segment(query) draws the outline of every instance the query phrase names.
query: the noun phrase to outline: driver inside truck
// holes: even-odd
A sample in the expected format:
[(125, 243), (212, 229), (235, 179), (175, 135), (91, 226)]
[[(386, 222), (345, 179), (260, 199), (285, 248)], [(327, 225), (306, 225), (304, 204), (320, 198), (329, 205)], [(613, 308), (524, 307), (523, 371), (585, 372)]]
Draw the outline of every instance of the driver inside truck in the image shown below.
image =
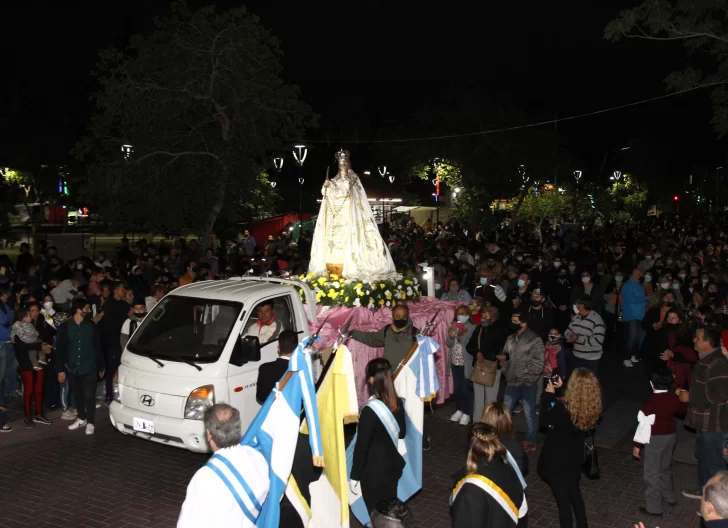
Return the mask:
[(256, 308), (257, 316), (257, 321), (251, 324), (245, 332), (244, 337), (251, 336), (257, 336), (261, 345), (263, 345), (277, 339), (281, 331), (284, 330), (283, 325), (275, 317), (274, 301), (271, 299), (260, 302)]

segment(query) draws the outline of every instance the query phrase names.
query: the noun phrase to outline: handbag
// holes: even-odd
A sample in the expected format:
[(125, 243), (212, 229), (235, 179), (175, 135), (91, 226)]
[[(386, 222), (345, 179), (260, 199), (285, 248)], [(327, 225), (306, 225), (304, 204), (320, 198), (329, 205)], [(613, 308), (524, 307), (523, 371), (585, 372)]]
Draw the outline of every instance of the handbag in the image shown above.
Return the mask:
[(596, 480), (600, 478), (600, 471), (598, 461), (598, 457), (594, 437), (594, 430), (591, 433), (591, 445), (588, 439), (585, 438), (584, 443), (584, 462), (582, 467), (582, 471), (589, 480)]
[(471, 377), (471, 382), (481, 385), (492, 387), (495, 383), (497, 372), (497, 361), (484, 360), (476, 360)]

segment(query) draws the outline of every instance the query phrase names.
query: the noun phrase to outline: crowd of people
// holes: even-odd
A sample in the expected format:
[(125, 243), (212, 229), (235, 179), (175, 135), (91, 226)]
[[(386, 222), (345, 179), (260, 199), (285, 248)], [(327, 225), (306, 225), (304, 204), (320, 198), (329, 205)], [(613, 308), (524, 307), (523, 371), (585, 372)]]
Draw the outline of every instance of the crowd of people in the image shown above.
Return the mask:
[[(709, 504), (721, 516), (728, 498), (705, 490), (725, 488), (728, 385), (728, 351), (723, 347), (728, 279), (728, 234), (719, 218), (679, 218), (638, 223), (548, 228), (539, 233), (516, 230), (506, 223), (491, 232), (468, 233), (455, 223), (420, 226), (408, 220), (381, 227), (399, 272), (421, 273), (422, 262), (433, 269), (437, 297), (458, 303), (445, 347), (448, 372), (453, 376), (455, 411), (450, 420), (472, 428), (467, 461), (451, 496), (453, 526), (520, 526), (526, 517), (528, 455), (536, 450), (537, 431), (547, 432), (536, 471), (553, 492), (562, 526), (587, 526), (586, 511), (579, 487), (584, 461), (584, 444), (595, 434), (602, 411), (600, 372), (604, 354), (617, 357), (623, 370), (643, 369), (651, 395), (642, 411), (640, 427), (650, 429), (652, 440), (635, 443), (634, 456), (645, 461), (645, 514), (662, 515), (662, 503), (675, 504), (670, 471), (677, 428), (686, 426), (696, 431), (697, 486), (682, 494)], [(238, 240), (216, 241), (204, 251), (195, 240), (157, 246), (141, 240), (132, 246), (124, 239), (116, 255), (85, 255), (64, 261), (54, 248), (39, 245), (34, 254), (24, 244), (16, 263), (0, 258), (0, 428), (10, 431), (3, 412), (6, 398), (22, 392), (26, 427), (49, 423), (43, 409), (60, 407), (72, 430), (83, 427), (93, 435), (96, 383), (103, 378), (107, 404), (114, 398), (114, 380), (123, 347), (146, 312), (170, 290), (192, 282), (250, 274), (298, 275), (306, 271), (310, 248), (310, 232), (294, 241), (287, 230), (258, 244), (247, 230)], [(370, 365), (372, 392), (397, 417), (402, 404), (390, 394), (386, 375), (408, 349), (415, 334), (407, 309), (394, 308), (392, 325), (379, 332), (351, 332), (352, 339), (384, 348), (384, 365)], [(371, 474), (359, 466), (351, 491), (360, 490), (371, 510), (381, 512), (380, 503), (395, 511), (407, 511), (391, 504), (392, 476), (396, 474), (396, 452), (382, 454), (393, 466)], [(523, 442), (514, 441), (512, 414), (523, 412), (527, 429)], [(285, 366), (285, 360), (268, 375), (270, 385)], [(497, 500), (497, 487), (510, 501)]]

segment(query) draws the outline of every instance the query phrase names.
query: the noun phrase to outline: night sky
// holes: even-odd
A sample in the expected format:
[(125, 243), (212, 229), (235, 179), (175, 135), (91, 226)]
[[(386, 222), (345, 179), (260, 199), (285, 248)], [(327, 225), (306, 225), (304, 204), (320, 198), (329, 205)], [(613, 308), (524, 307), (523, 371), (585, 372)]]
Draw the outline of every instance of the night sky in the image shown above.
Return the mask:
[[(330, 144), (317, 144), (311, 155), (312, 170), (332, 161), (332, 153), (342, 145), (353, 150), (355, 170), (381, 162), (397, 167), (397, 160), (374, 160), (367, 145), (348, 143), (356, 129), (358, 140), (376, 139), (381, 128), (402, 125), (417, 138), (417, 123), (411, 121), (414, 112), (431, 102), (463, 88), (489, 98), (504, 98), (521, 108), (529, 123), (602, 109), (664, 94), (663, 77), (686, 64), (685, 52), (677, 45), (640, 41), (613, 43), (603, 40), (603, 28), (622, 9), (636, 4), (628, 1), (602, 2), (600, 7), (584, 1), (485, 3), (455, 1), (434, 3), (367, 0), (356, 2), (291, 2), (254, 0), (245, 3), (284, 44), (284, 79), (301, 87), (302, 97), (321, 115), (321, 127), (310, 132), (308, 140), (329, 140)], [(82, 133), (90, 110), (89, 93), (95, 88), (90, 75), (98, 49), (112, 45), (124, 46), (130, 35), (152, 29), (151, 17), (167, 13), (167, 1), (150, 0), (119, 3), (93, 2), (52, 2), (29, 2), (33, 8), (0, 8), (3, 29), (1, 45), (0, 164), (66, 162), (67, 151)], [(654, 165), (677, 189), (692, 171), (724, 164), (725, 141), (718, 141), (708, 122), (711, 114), (707, 90), (593, 117), (558, 124), (559, 143), (577, 156), (587, 176), (594, 176), (606, 153), (633, 142), (652, 145), (641, 153), (642, 161)], [(504, 125), (481, 116), (485, 129)], [(238, 5), (234, 2), (217, 2), (219, 8)]]

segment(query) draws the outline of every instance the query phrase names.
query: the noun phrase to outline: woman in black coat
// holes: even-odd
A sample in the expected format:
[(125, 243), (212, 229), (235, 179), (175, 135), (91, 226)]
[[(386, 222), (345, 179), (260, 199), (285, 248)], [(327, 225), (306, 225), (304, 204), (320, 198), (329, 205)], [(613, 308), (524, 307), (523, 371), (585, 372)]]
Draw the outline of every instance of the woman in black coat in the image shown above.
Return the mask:
[[(481, 325), (475, 328), (465, 350), (469, 355), (473, 365), (479, 360), (498, 361), (497, 356), (501, 353), (506, 337), (498, 324), (499, 310), (492, 306), (486, 306), (481, 315)], [(497, 364), (497, 369), (495, 381), (492, 387), (487, 387), (473, 382), (474, 395), (473, 416), (473, 422), (480, 422), (484, 407), (489, 403), (497, 400), (501, 375), (500, 364)]]
[(560, 379), (555, 385), (549, 380), (541, 401), (540, 426), (548, 429), (538, 464), (538, 473), (541, 478), (551, 489), (556, 501), (559, 513), (560, 524), (561, 528), (572, 528), (572, 521), (575, 516), (577, 528), (587, 528), (585, 504), (581, 495), (579, 485), (584, 458), (584, 444), (587, 434), (595, 428), (602, 412), (601, 388), (598, 380), (594, 374), (583, 368), (578, 368), (573, 371), (563, 398), (556, 398), (554, 391), (563, 385)]
[[(402, 475), (405, 463), (390, 435), (377, 414), (368, 403), (361, 409), (350, 477), (350, 489), (353, 495), (362, 495), (368, 512), (372, 512), (380, 501), (396, 499), (398, 482)], [(384, 403), (394, 417), (399, 428), (399, 439), (405, 438), (406, 432), (405, 413), (403, 403), (394, 390), (391, 364), (385, 358), (378, 358), (369, 362), (366, 369), (369, 386), (372, 394), (372, 398)]]
[(572, 312), (571, 306), (572, 284), (570, 280), (568, 270), (564, 268), (560, 268), (557, 273), (556, 281), (548, 287), (547, 294), (550, 301), (555, 307), (555, 325), (562, 335), (566, 329), (570, 321), (570, 316)]

